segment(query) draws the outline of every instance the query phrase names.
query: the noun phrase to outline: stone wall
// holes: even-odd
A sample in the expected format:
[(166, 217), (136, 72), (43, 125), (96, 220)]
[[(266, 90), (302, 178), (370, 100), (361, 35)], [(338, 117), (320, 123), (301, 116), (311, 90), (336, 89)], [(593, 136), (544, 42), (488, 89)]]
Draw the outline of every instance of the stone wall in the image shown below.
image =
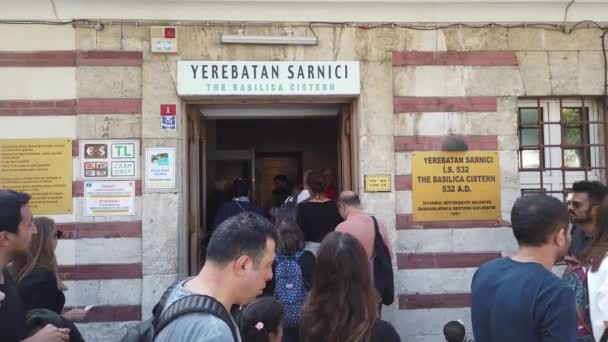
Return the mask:
[[(85, 25), (55, 28), (24, 26), (13, 30), (16, 36), (36, 29), (48, 38), (43, 42), (26, 44), (18, 39), (0, 55), (17, 57), (18, 62), (0, 63), (0, 74), (14, 82), (0, 86), (0, 137), (67, 137), (75, 139), (139, 138), (143, 147), (170, 146), (178, 148), (178, 191), (151, 192), (143, 188), (138, 192), (137, 216), (130, 220), (115, 218), (103, 221), (82, 218), (81, 180), (74, 178), (76, 215), (56, 219), (77, 232), (101, 231), (107, 234), (61, 241), (58, 251), (60, 262), (89, 277), (69, 279), (68, 301), (69, 305), (108, 304), (93, 322), (81, 326), (91, 341), (114, 341), (130, 323), (111, 323), (146, 318), (164, 288), (184, 271), (186, 222), (187, 186), (183, 186), (185, 164), (186, 101), (178, 97), (175, 90), (177, 60), (356, 60), (361, 62), (361, 94), (354, 102), (356, 125), (359, 186), (362, 190), (365, 174), (394, 174), (394, 190), (389, 193), (361, 193), (366, 209), (381, 219), (389, 230), (394, 251), (398, 301), (384, 312), (384, 316), (395, 324), (404, 341), (438, 341), (445, 321), (462, 318), (470, 329), (468, 306), (469, 279), (482, 261), (512, 253), (516, 246), (506, 222), (512, 202), (520, 195), (517, 162), (517, 99), (524, 96), (580, 95), (601, 96), (603, 79), (600, 31), (584, 28), (570, 35), (542, 29), (466, 28), (420, 31), (388, 27), (370, 30), (340, 26), (313, 28), (319, 39), (319, 46), (254, 46), (220, 45), (220, 33), (235, 33), (236, 27), (178, 25), (179, 54), (159, 55), (150, 53), (150, 26), (115, 23), (100, 31)], [(500, 151), (503, 221), (433, 223), (412, 221), (411, 156), (416, 151), (437, 149), (448, 134), (463, 136), (472, 148)], [(177, 103), (178, 117), (176, 132), (161, 131), (159, 121), (160, 103)], [(246, 34), (310, 34), (308, 27), (267, 27), (247, 27)], [(42, 50), (72, 51), (74, 57), (54, 55), (41, 62), (39, 55), (21, 55)], [(54, 101), (51, 107), (40, 107), (42, 102)], [(77, 152), (74, 165), (77, 176)]]

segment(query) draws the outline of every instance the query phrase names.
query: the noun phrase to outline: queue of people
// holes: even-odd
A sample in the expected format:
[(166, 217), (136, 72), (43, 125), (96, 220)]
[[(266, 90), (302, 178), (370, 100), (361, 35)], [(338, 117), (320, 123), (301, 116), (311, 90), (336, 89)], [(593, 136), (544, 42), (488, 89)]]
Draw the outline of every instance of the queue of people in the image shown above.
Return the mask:
[[(394, 288), (387, 303), (385, 293), (378, 288), (378, 279), (389, 279), (392, 288), (393, 281), (390, 246), (386, 229), (381, 222), (363, 211), (359, 197), (353, 191), (345, 191), (332, 200), (325, 192), (333, 188), (327, 182), (327, 170), (305, 172), (304, 189), (280, 200), (291, 210), (279, 210), (274, 217), (255, 206), (249, 199), (249, 187), (241, 180), (235, 180), (233, 201), (224, 203), (216, 216), (216, 225), (206, 247), (206, 262), (197, 276), (178, 282), (167, 289), (154, 310), (154, 319), (127, 333), (123, 342), (140, 341), (145, 331), (152, 330), (155, 342), (176, 341), (311, 342), (375, 341), (390, 342), (401, 340), (396, 331), (388, 322), (380, 320), (381, 303), (391, 304), (394, 298)], [(284, 177), (275, 177), (276, 185), (283, 189)], [(284, 190), (273, 191), (273, 200), (284, 195)], [(379, 246), (383, 247), (384, 254), (378, 252)], [(340, 308), (340, 315), (335, 314), (336, 308)]]
[[(345, 190), (334, 200), (327, 196), (324, 172), (307, 172), (305, 182), (311, 196), (298, 203), (292, 215), (269, 220), (267, 214), (249, 201), (249, 186), (241, 180), (234, 181), (234, 198), (219, 209), (215, 228), (206, 248), (206, 261), (198, 275), (177, 282), (167, 289), (153, 311), (154, 317), (132, 329), (123, 337), (123, 342), (139, 341), (332, 342), (401, 341), (393, 325), (380, 319), (382, 303), (389, 305), (395, 295), (382, 287), (388, 278), (393, 285), (390, 241), (385, 227), (378, 219), (364, 212), (358, 194)], [(608, 337), (608, 188), (599, 182), (575, 182), (566, 204), (551, 196), (541, 194), (525, 196), (516, 201), (511, 212), (512, 231), (519, 247), (515, 255), (488, 261), (476, 271), (471, 284), (471, 319), (475, 341), (524, 341), (605, 342)], [(58, 273), (55, 249), (62, 233), (51, 219), (32, 216), (28, 194), (0, 189), (0, 335), (3, 341), (83, 341), (74, 322), (84, 319), (87, 313), (84, 309), (64, 310), (66, 285)], [(446, 341), (467, 341), (466, 330), (461, 322), (451, 321), (443, 329)], [(554, 265), (564, 259), (568, 266), (561, 279), (552, 272)], [(281, 201), (298, 198), (298, 192)], [(310, 243), (319, 244), (311, 250)]]

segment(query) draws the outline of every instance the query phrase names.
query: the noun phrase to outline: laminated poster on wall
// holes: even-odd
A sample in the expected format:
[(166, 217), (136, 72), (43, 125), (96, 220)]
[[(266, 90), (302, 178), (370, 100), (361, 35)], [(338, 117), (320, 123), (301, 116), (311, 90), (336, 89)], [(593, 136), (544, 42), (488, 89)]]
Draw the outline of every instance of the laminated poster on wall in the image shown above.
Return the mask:
[(171, 189), (176, 187), (176, 175), (175, 168), (176, 162), (175, 158), (176, 152), (176, 148), (146, 148), (145, 151), (146, 175), (145, 180), (145, 185), (147, 189)]
[(85, 216), (89, 217), (120, 216), (130, 216), (135, 215), (135, 181), (86, 181), (84, 184), (84, 194)]

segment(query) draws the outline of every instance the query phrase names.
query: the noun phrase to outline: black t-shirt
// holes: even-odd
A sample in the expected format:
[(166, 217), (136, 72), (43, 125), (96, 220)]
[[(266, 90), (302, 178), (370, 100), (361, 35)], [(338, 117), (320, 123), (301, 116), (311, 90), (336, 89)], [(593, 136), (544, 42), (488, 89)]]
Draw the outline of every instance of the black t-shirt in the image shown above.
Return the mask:
[(26, 310), (39, 309), (47, 309), (55, 312), (61, 315), (65, 302), (65, 296), (63, 291), (59, 290), (57, 284), (57, 280), (53, 272), (43, 269), (35, 269), (19, 282), (18, 286), (18, 290)]
[[(402, 342), (399, 335), (393, 326), (389, 323), (378, 318), (372, 325), (371, 334), (369, 342)], [(311, 340), (306, 338), (306, 331), (302, 330), (300, 332), (303, 341), (309, 341)], [(319, 341), (314, 342), (327, 342), (324, 340)]]
[(0, 338), (2, 342), (16, 342), (21, 341), (26, 338), (25, 319), (26, 321), (26, 312), (20, 296), (14, 282), (7, 271), (4, 271), (4, 284), (0, 284), (0, 291), (5, 294), (5, 299), (0, 302)]
[(393, 326), (389, 323), (385, 321), (379, 319), (374, 322), (372, 329), (371, 335), (370, 342), (400, 342), (401, 340), (399, 335)]
[(336, 226), (343, 221), (343, 220), (339, 213), (336, 202), (332, 201), (328, 201), (324, 202), (306, 202), (298, 204), (297, 217), (297, 222), (304, 234), (305, 241), (321, 242), (327, 234), (335, 230)]

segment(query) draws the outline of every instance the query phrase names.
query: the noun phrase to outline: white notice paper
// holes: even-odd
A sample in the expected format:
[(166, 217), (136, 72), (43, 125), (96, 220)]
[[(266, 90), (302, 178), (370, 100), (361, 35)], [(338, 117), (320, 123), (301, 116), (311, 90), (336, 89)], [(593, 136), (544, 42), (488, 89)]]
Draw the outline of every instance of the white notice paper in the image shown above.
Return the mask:
[(176, 188), (175, 162), (176, 163), (175, 157), (176, 153), (176, 148), (145, 148), (146, 168), (146, 172), (145, 185), (147, 189), (156, 188)]
[(107, 216), (130, 216), (135, 215), (135, 181), (87, 181), (84, 185), (85, 215), (90, 217)]

